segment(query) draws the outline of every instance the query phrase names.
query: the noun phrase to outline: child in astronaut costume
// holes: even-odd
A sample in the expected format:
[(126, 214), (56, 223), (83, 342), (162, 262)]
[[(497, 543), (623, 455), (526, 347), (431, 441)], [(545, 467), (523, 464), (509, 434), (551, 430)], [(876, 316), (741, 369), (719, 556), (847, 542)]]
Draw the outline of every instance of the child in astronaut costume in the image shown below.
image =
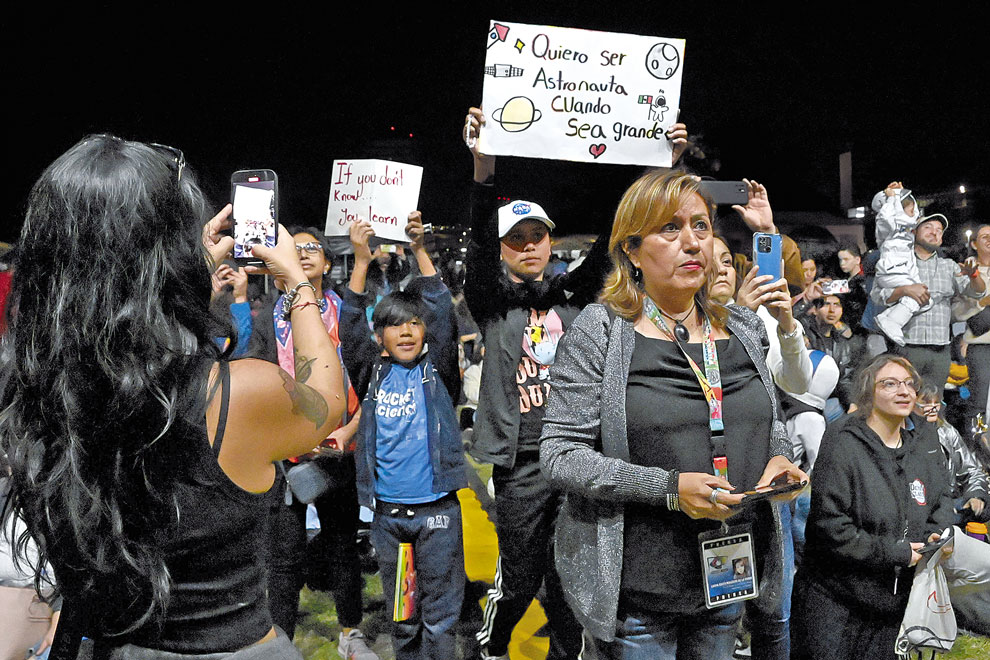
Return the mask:
[[(920, 283), (914, 252), (914, 230), (920, 218), (920, 212), (913, 196), (898, 182), (893, 182), (884, 190), (877, 193), (873, 198), (872, 207), (877, 214), (876, 223), (876, 238), (881, 254), (876, 267), (876, 286), (882, 289), (889, 289)], [(920, 304), (910, 296), (902, 296), (898, 301), (888, 307), (876, 317), (875, 322), (878, 328), (898, 345), (904, 346), (903, 328), (921, 309)]]

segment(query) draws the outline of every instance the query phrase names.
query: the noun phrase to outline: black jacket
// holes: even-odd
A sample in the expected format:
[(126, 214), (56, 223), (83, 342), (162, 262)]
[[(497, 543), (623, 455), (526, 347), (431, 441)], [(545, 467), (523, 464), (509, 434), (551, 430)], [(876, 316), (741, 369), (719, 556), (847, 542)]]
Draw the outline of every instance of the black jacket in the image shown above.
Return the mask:
[(851, 609), (872, 617), (899, 620), (905, 609), (913, 578), (913, 569), (907, 568), (911, 558), (910, 542), (925, 542), (932, 532), (941, 532), (953, 522), (954, 516), (947, 473), (934, 425), (925, 422), (923, 418), (912, 415), (914, 429), (902, 431), (903, 445), (897, 449), (889, 449), (860, 416), (849, 415), (836, 421), (825, 434), (813, 477), (811, 510), (807, 524), (805, 554), (797, 579), (815, 581)]
[(595, 300), (612, 263), (608, 255), (608, 232), (600, 236), (581, 265), (569, 273), (537, 282), (514, 283), (509, 280), (500, 263), (500, 243), (495, 215), (497, 205), (493, 186), (475, 183), (472, 192), (472, 241), (468, 254), (464, 294), (471, 314), (481, 331), (486, 351), (471, 453), (479, 461), (510, 468), (515, 464), (520, 418), (516, 372), (521, 358), (523, 335), (531, 309), (556, 311), (565, 330), (584, 307)]
[(859, 368), (868, 358), (866, 342), (866, 336), (854, 330), (852, 336), (847, 337), (830, 325), (812, 319), (807, 333), (812, 348), (825, 352), (834, 359), (839, 369), (839, 379), (833, 394), (840, 400), (843, 410), (847, 410), (852, 402), (852, 393), (854, 386), (855, 375)]

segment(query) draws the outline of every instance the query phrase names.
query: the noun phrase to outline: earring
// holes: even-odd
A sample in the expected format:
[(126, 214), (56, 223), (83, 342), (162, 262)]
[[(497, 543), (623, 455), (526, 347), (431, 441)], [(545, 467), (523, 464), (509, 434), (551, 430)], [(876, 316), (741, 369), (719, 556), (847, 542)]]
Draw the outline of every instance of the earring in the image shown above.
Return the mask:
[(637, 285), (642, 285), (642, 270), (638, 267), (633, 266), (632, 271), (632, 278)]

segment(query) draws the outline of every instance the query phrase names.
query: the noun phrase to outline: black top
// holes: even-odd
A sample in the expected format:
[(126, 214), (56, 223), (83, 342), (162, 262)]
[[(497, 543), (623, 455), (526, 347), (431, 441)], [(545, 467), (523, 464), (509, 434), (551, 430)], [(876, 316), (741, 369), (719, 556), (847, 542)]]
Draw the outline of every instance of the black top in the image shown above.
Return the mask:
[[(265, 590), (261, 543), (267, 515), (267, 493), (250, 493), (235, 485), (219, 466), (217, 460), (223, 439), (229, 393), (229, 364), (221, 361), (222, 395), (220, 418), (213, 448), (208, 441), (205, 424), (194, 428), (185, 438), (169, 438), (169, 442), (187, 443), (191, 457), (187, 466), (176, 466), (178, 520), (163, 526), (161, 540), (171, 581), (170, 598), (163, 623), (154, 621), (123, 637), (105, 638), (113, 645), (129, 642), (140, 646), (181, 653), (203, 653), (238, 650), (261, 639), (272, 627)], [(126, 603), (90, 603), (84, 595), (71, 594), (71, 578), (63, 582), (67, 603), (80, 602), (87, 607), (92, 627), (84, 633), (99, 638), (98, 626), (106, 622), (107, 610)]]
[[(689, 472), (713, 473), (708, 406), (696, 377), (675, 343), (636, 334), (626, 393), (627, 429), (631, 463)], [(659, 611), (680, 612), (694, 611), (705, 608), (697, 534), (719, 527), (718, 521), (689, 519), (685, 514), (643, 504), (627, 504), (625, 511), (625, 537), (622, 580), (622, 599)], [(741, 342), (734, 336), (716, 342), (723, 387), (723, 406), (729, 482), (739, 490), (754, 487), (766, 466), (773, 415), (769, 398), (759, 374)], [(703, 345), (699, 343), (684, 345), (690, 355), (703, 370)], [(732, 523), (745, 519), (741, 513)]]

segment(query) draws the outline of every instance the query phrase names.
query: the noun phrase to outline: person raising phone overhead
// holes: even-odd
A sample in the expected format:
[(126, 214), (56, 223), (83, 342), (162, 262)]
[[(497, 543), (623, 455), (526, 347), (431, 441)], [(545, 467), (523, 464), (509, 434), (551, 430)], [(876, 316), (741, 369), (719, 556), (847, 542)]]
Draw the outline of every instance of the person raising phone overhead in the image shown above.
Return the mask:
[(6, 379), (1, 396), (0, 447), (12, 470), (11, 512), (22, 515), (39, 546), (39, 566), (51, 562), (65, 603), (52, 657), (76, 657), (72, 648), (83, 635), (95, 641), (95, 656), (116, 658), (201, 657), (223, 652), (230, 658), (300, 658), (290, 641), (273, 627), (268, 609), (258, 538), (264, 528), (268, 490), (276, 477), (273, 461), (302, 453), (323, 441), (340, 419), (344, 404), (340, 362), (320, 320), (315, 296), (284, 227), (274, 248), (258, 245), (254, 250), (284, 289), (295, 293), (290, 313), (297, 352), (295, 379), (275, 365), (256, 360), (228, 361), (232, 346), (222, 351), (213, 338), (233, 336), (228, 321), (210, 316), (210, 271), (228, 254), (233, 240), (218, 234), (232, 210), (228, 206), (205, 225), (205, 201), (179, 149), (100, 135), (84, 138), (48, 167), (32, 189), (21, 237), (13, 295), (15, 312), (0, 355)]

